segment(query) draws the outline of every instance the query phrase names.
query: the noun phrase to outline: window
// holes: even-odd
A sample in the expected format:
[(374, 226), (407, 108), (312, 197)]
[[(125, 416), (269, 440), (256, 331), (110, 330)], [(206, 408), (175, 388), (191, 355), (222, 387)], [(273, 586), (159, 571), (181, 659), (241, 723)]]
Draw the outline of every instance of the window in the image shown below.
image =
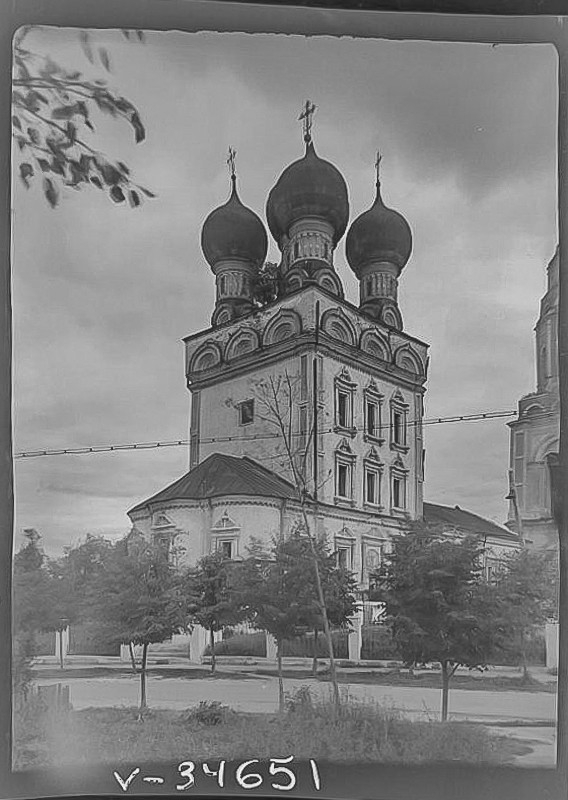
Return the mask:
[(391, 429), (390, 440), (391, 448), (396, 450), (403, 451), (408, 450), (407, 437), (407, 422), (408, 404), (404, 402), (404, 399), (399, 389), (391, 400)]
[(403, 476), (392, 476), (392, 507), (398, 509), (405, 509), (406, 505), (406, 480)]
[(339, 427), (346, 428), (351, 427), (350, 412), (350, 397), (349, 393), (337, 390), (337, 424)]
[(344, 569), (351, 569), (351, 548), (347, 546), (343, 546), (337, 548), (337, 566)]
[(378, 470), (366, 468), (365, 473), (364, 498), (364, 502), (369, 504), (376, 505), (380, 505), (380, 474)]
[(223, 557), (228, 559), (232, 559), (233, 555), (233, 540), (222, 540), (218, 542), (217, 549), (222, 553)]
[(246, 425), (252, 423), (254, 420), (254, 400), (248, 400), (243, 402), (238, 405), (239, 419), (239, 425)]
[(350, 466), (346, 464), (337, 463), (336, 492), (337, 496), (343, 498), (349, 498), (351, 494), (350, 491)]
[(325, 242), (324, 245), (324, 259), (327, 260), (329, 259), (329, 246), (327, 242)]
[(294, 258), (299, 258), (300, 254), (300, 249), (299, 242), (296, 241), (294, 245)]
[(402, 413), (395, 411), (393, 414), (393, 437), (394, 443), (401, 445), (405, 445), (404, 436), (404, 418)]

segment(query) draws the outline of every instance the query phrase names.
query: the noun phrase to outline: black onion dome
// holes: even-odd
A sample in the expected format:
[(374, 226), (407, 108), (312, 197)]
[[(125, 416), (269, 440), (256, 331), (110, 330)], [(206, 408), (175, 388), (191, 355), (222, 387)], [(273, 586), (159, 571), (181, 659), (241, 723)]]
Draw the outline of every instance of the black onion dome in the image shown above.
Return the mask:
[(305, 217), (312, 216), (324, 218), (331, 223), (334, 229), (334, 245), (338, 242), (346, 231), (349, 215), (349, 205), (347, 187), (344, 179), (338, 169), (331, 163), (317, 156), (312, 142), (307, 143), (305, 156), (294, 162), (285, 169), (269, 194), (266, 209), (267, 219), (269, 228), (276, 241), (280, 242), (282, 235), (287, 233), (294, 222)]
[(398, 212), (385, 206), (380, 193), (380, 184), (377, 184), (377, 196), (372, 206), (355, 220), (349, 229), (346, 240), (346, 259), (357, 276), (365, 264), (372, 261), (383, 261), (393, 263), (402, 269), (408, 261), (412, 248), (412, 233), (409, 225), (405, 218)]
[(206, 259), (210, 266), (214, 266), (220, 259), (239, 258), (255, 263), (260, 263), (265, 260), (268, 248), (268, 242), (266, 230), (259, 216), (250, 209), (243, 205), (238, 196), (236, 188), (236, 181), (233, 177), (231, 196), (227, 202), (210, 213), (203, 224), (201, 236), (201, 246)]

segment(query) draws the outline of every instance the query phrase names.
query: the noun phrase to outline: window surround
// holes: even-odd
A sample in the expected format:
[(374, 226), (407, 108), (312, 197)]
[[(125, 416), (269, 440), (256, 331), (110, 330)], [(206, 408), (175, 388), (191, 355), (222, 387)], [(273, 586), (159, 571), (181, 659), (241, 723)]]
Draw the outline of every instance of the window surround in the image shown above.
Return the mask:
[[(350, 372), (344, 367), (334, 380), (334, 431), (348, 435), (353, 438), (356, 434), (356, 429), (354, 422), (356, 383), (351, 380)], [(340, 396), (345, 397), (346, 405), (346, 419), (342, 422), (340, 419)]]
[[(399, 455), (396, 460), (390, 467), (390, 504), (391, 512), (407, 515), (408, 511), (408, 478), (409, 470), (405, 467)], [(402, 493), (402, 497), (399, 496), (399, 503), (395, 505), (395, 480), (400, 482), (400, 490)]]
[(363, 535), (361, 547), (362, 547), (361, 574), (361, 583), (368, 586), (370, 573), (378, 569), (383, 562), (385, 558), (387, 540), (383, 538), (378, 539), (374, 537)]
[[(353, 571), (354, 562), (355, 538), (349, 529), (344, 525), (340, 532), (334, 536), (334, 551), (336, 558), (336, 563), (338, 567), (343, 566), (350, 571)], [(344, 563), (341, 563), (343, 559), (339, 554), (344, 552), (345, 556)]]
[[(335, 451), (335, 473), (334, 477), (335, 485), (335, 491), (334, 500), (335, 504), (340, 504), (355, 505), (354, 494), (354, 476), (356, 456), (353, 453), (346, 438), (341, 440)], [(340, 494), (340, 467), (345, 469), (346, 494)]]
[(239, 550), (240, 528), (228, 515), (226, 510), (221, 517), (211, 529), (211, 552), (222, 552), (224, 543), (230, 543), (231, 547), (231, 559), (239, 559)]
[[(390, 449), (405, 453), (409, 451), (408, 438), (408, 414), (409, 404), (405, 402), (401, 392), (397, 389), (390, 401)], [(400, 427), (394, 423), (397, 416), (400, 418)], [(400, 429), (400, 437), (398, 432)]]
[[(384, 444), (384, 438), (382, 426), (382, 403), (385, 396), (379, 391), (375, 382), (371, 381), (364, 391), (364, 441), (379, 444)], [(375, 426), (373, 431), (369, 431), (368, 420), (368, 405), (373, 405), (375, 408)]]
[[(375, 511), (379, 511), (383, 509), (382, 501), (382, 483), (383, 465), (375, 448), (373, 446), (364, 458), (363, 465), (363, 505)], [(374, 499), (370, 500), (368, 494), (368, 475), (375, 475), (374, 484), (375, 486)]]

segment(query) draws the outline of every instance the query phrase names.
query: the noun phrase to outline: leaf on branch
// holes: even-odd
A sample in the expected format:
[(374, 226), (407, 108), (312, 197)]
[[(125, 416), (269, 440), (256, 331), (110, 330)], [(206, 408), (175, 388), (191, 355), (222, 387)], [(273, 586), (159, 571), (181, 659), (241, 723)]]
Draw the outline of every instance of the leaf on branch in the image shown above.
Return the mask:
[(130, 121), (135, 133), (135, 139), (136, 143), (139, 143), (145, 139), (145, 129), (143, 125), (137, 112), (134, 112), (131, 117)]
[(117, 164), (118, 166), (125, 175), (129, 175), (130, 171), (127, 165), (122, 162), (118, 161)]
[(112, 165), (108, 163), (101, 163), (97, 166), (102, 177), (106, 184), (110, 186), (116, 184), (120, 182), (122, 177), (119, 171)]
[(49, 163), (46, 159), (42, 158), (38, 158), (37, 160), (39, 165), (43, 172), (49, 172), (51, 168)]
[(98, 176), (94, 175), (95, 176), (91, 176), (90, 181), (96, 186), (100, 189), (103, 189), (103, 185), (101, 181)]
[(73, 105), (68, 105), (57, 107), (53, 109), (51, 115), (53, 119), (70, 119), (78, 113), (80, 113), (79, 104), (71, 104)]
[(41, 137), (38, 130), (32, 127), (27, 127), (27, 133), (31, 142), (35, 145), (39, 145), (41, 141)]
[(119, 203), (124, 202), (125, 198), (124, 194), (120, 186), (116, 185), (110, 189), (110, 195), (114, 202)]
[(145, 40), (145, 35), (143, 31), (141, 30), (137, 30), (136, 33), (138, 38), (140, 42), (144, 42)]
[(27, 146), (28, 142), (25, 137), (21, 136), (17, 136), (16, 139), (17, 142), (20, 150), (22, 150)]
[(52, 208), (56, 207), (58, 200), (58, 193), (56, 188), (52, 180), (48, 178), (44, 178), (43, 184), (44, 192), (46, 198), (49, 204)]
[(69, 121), (67, 124), (66, 129), (67, 135), (71, 144), (75, 143), (77, 136), (77, 130), (76, 126), (73, 122)]
[(156, 198), (157, 195), (149, 190), (143, 187), (139, 187), (141, 190), (147, 197), (152, 198)]
[(19, 119), (16, 115), (12, 115), (12, 125), (19, 130), (23, 130), (22, 129), (21, 123)]
[(128, 42), (130, 39), (131, 31), (130, 31), (126, 29), (121, 29), (121, 33)]
[(128, 195), (131, 207), (136, 207), (140, 206), (141, 200), (140, 202), (140, 198), (138, 194), (135, 190), (131, 190)]
[(111, 71), (110, 66), (110, 58), (108, 52), (106, 48), (100, 47), (99, 50), (99, 56), (102, 64), (106, 71), (109, 72)]
[(91, 64), (95, 63), (94, 62), (93, 52), (91, 44), (91, 40), (89, 35), (87, 31), (81, 30), (80, 33), (80, 38), (81, 46), (85, 55)]
[(33, 176), (34, 172), (33, 168), (31, 164), (27, 162), (20, 163), (20, 176), (26, 188), (29, 188), (29, 178)]

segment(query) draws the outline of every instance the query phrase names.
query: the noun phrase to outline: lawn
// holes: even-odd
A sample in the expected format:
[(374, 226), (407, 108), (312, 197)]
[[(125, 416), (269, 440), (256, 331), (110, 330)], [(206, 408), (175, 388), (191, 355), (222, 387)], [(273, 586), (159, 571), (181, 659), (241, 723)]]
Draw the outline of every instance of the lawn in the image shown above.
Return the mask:
[(162, 710), (148, 711), (143, 721), (138, 721), (136, 708), (116, 708), (57, 711), (47, 709), (36, 697), (20, 707), (15, 720), (14, 768), (59, 767), (84, 764), (184, 760), (190, 752), (192, 760), (257, 758), (266, 759), (282, 754), (323, 760), (395, 763), (419, 763), (449, 761), (497, 764), (509, 763), (512, 757), (523, 752), (515, 742), (492, 735), (483, 727), (460, 722), (410, 721), (391, 710), (374, 704), (350, 702), (343, 705), (339, 712), (328, 702), (314, 702), (305, 686), (291, 699), (284, 714), (255, 714), (237, 713), (215, 703), (206, 703), (182, 713)]

